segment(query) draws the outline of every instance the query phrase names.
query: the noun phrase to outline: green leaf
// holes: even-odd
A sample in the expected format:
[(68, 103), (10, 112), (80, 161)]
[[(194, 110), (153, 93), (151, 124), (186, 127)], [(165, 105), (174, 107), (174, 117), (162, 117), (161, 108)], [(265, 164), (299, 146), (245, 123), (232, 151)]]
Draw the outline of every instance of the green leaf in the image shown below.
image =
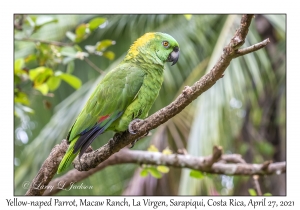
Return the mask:
[(113, 60), (115, 56), (115, 54), (111, 51), (107, 51), (103, 53), (103, 57), (104, 56), (110, 60)]
[(37, 56), (35, 54), (32, 54), (28, 55), (25, 59), (25, 61), (26, 63), (32, 61), (32, 60), (36, 60)]
[(38, 16), (38, 17), (35, 22), (35, 30), (37, 30), (41, 28), (43, 26), (47, 24), (54, 23), (58, 22), (58, 20), (50, 16)]
[(78, 78), (72, 75), (66, 73), (60, 72), (62, 71), (57, 71), (55, 74), (55, 76), (63, 80), (73, 87), (73, 88), (77, 89), (81, 87), (81, 80)]
[(86, 31), (86, 24), (82, 23), (84, 24), (81, 24), (76, 28), (75, 33), (78, 38), (78, 36), (83, 37), (85, 35)]
[(41, 66), (42, 67), (37, 67), (39, 68), (29, 70), (29, 78), (34, 82), (34, 86), (36, 87), (43, 84), (43, 83), (47, 81), (47, 79), (53, 75), (53, 70), (49, 68)]
[(50, 72), (53, 70), (46, 67), (41, 66), (41, 67), (36, 68), (34, 69), (30, 69), (29, 72), (29, 78), (33, 81), (41, 74), (45, 73), (46, 72)]
[(200, 171), (195, 170), (191, 170), (190, 173), (190, 177), (197, 178), (195, 179), (200, 179), (204, 178), (204, 176), (202, 172)]
[(144, 177), (148, 176), (148, 170), (149, 169), (145, 168), (140, 172), (140, 176)]
[(262, 195), (267, 196), (272, 196), (272, 194), (270, 193), (265, 193)]
[(19, 91), (15, 93), (14, 102), (16, 103), (25, 104), (23, 105), (28, 105), (30, 104), (27, 94), (23, 92), (19, 92)]
[(104, 18), (96, 18), (92, 19), (89, 23), (89, 28), (92, 32), (93, 31), (98, 28), (101, 24), (102, 24), (107, 20)]
[(67, 30), (66, 35), (72, 42), (75, 42), (76, 35), (73, 33), (69, 31), (68, 32)]
[(166, 166), (164, 166), (160, 165), (162, 166), (157, 166), (157, 170), (162, 173), (168, 173), (169, 172), (169, 168)]
[(15, 60), (14, 67), (15, 70), (21, 70), (23, 67), (25, 62), (23, 58), (18, 58), (20, 59)]
[(166, 155), (172, 154), (172, 152), (168, 147), (166, 148), (161, 152)]
[(70, 74), (73, 73), (75, 65), (74, 61), (72, 60), (68, 63), (66, 72)]
[(57, 77), (53, 76), (51, 77), (47, 80), (47, 84), (50, 91), (52, 91), (56, 90), (59, 86), (61, 82), (61, 79)]
[(50, 45), (43, 43), (39, 43), (41, 44), (37, 45), (38, 55), (39, 60), (38, 58), (39, 64), (40, 66), (44, 66), (45, 64), (48, 60), (52, 60), (53, 58), (53, 50), (51, 46), (52, 45)]
[(14, 74), (14, 84), (20, 84), (21, 83), (21, 79), (18, 75)]
[(45, 83), (36, 87), (33, 87), (36, 89), (40, 91), (43, 95), (47, 95), (47, 94), (49, 90), (48, 85)]
[(185, 14), (184, 17), (188, 20), (190, 20), (192, 17), (192, 15), (190, 14)]
[(26, 21), (28, 22), (31, 27), (35, 27), (35, 22), (37, 17), (35, 16), (34, 16), (30, 15), (32, 16), (27, 16)]
[(251, 188), (249, 189), (248, 190), (249, 194), (252, 196), (256, 196), (257, 194), (255, 190)]
[(77, 51), (73, 48), (75, 47), (67, 46), (66, 47), (62, 47), (60, 52), (61, 54), (61, 55), (70, 57), (74, 57), (75, 59)]
[(75, 31), (76, 36), (75, 41), (76, 42), (78, 43), (79, 42), (83, 40), (86, 33), (86, 24), (82, 24), (78, 26)]
[(150, 145), (150, 146), (147, 150), (151, 152), (158, 152), (158, 150), (154, 145)]
[(97, 43), (96, 46), (96, 50), (99, 51), (103, 51), (110, 46), (115, 44), (116, 43), (115, 41), (106, 39), (107, 40), (103, 40)]
[(163, 176), (162, 175), (155, 167), (149, 167), (148, 170), (149, 173), (154, 177), (158, 179), (159, 179)]
[(30, 65), (35, 66), (37, 65), (37, 56), (35, 54), (32, 54), (28, 55), (25, 59), (25, 63), (28, 65), (26, 66)]
[(24, 70), (20, 69), (15, 69), (14, 72), (14, 76), (19, 76), (25, 74), (26, 74), (28, 73)]

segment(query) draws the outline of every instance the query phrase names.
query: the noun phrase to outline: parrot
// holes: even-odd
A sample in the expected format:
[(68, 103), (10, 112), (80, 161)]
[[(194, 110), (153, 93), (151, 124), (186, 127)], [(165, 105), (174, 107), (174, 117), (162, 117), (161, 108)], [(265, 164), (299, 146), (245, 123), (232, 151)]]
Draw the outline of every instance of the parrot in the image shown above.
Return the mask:
[(161, 88), (163, 81), (164, 64), (167, 62), (172, 62), (172, 66), (177, 63), (179, 56), (179, 45), (175, 39), (169, 34), (160, 32), (148, 32), (139, 38), (131, 45), (124, 58), (113, 70), (109, 71), (99, 83), (91, 95), (70, 129), (66, 138), (69, 146), (59, 165), (57, 172), (58, 174), (66, 170), (79, 153), (79, 159), (94, 140), (98, 136), (106, 131), (112, 131), (118, 133), (128, 130), (130, 133), (135, 134), (131, 128), (132, 122), (146, 118), (150, 109), (155, 101)]

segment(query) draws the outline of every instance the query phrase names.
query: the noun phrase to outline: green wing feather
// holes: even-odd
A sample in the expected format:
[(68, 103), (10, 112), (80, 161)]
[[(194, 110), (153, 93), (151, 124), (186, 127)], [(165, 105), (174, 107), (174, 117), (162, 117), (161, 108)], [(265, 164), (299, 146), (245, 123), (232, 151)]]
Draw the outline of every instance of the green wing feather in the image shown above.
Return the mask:
[(70, 143), (70, 145), (66, 153), (59, 166), (58, 173), (64, 171), (72, 162), (80, 151), (80, 156), (85, 150), (99, 134), (105, 132), (110, 125), (122, 115), (128, 106), (132, 103), (139, 91), (144, 81), (145, 72), (131, 63), (122, 63), (117, 67), (108, 73), (98, 85), (92, 94), (70, 130), (67, 139)]
[(74, 150), (74, 146), (76, 142), (76, 140), (80, 137), (78, 137), (73, 141), (72, 141), (68, 148), (68, 149), (61, 162), (60, 163), (60, 164), (57, 171), (58, 174), (65, 170), (72, 162), (75, 158), (78, 155), (79, 151), (75, 153), (73, 152)]

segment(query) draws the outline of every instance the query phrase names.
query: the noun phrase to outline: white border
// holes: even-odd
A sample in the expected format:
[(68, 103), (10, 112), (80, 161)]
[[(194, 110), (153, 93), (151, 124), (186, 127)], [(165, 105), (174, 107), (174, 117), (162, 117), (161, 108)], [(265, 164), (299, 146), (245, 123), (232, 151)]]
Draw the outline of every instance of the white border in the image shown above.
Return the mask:
[[(297, 60), (299, 60), (299, 53), (297, 49), (299, 45), (299, 17), (298, 4), (292, 3), (297, 1), (259, 1), (255, 0), (249, 1), (177, 1), (171, 0), (159, 1), (155, 0), (142, 2), (142, 1), (87, 1), (82, 2), (78, 1), (36, 1), (28, 0), (26, 1), (11, 1), (7, 2), (1, 1), (0, 6), (1, 28), (0, 32), (1, 50), (0, 49), (1, 67), (0, 87), (1, 93), (1, 118), (0, 122), (1, 134), (1, 162), (0, 207), (6, 209), (21, 209), (16, 207), (7, 207), (7, 203), (6, 199), (13, 199), (13, 101), (13, 76), (12, 72), (13, 66), (13, 14), (18, 13), (121, 13), (195, 13), (199, 14), (204, 13), (240, 13), (287, 13), (287, 196), (285, 197), (273, 197), (267, 200), (287, 200), (295, 201), (295, 206), (287, 209), (300, 209), (299, 193), (300, 185), (299, 178), (300, 170), (298, 157), (299, 139), (299, 121), (300, 117), (299, 112), (300, 102), (299, 98), (300, 70)], [(65, 197), (58, 197), (62, 200), (70, 200), (82, 198), (89, 198), (90, 200), (105, 199), (110, 197)], [(50, 198), (16, 197), (21, 200), (46, 200)], [(168, 200), (172, 197), (146, 197), (155, 200)], [(175, 199), (182, 200), (197, 199), (196, 197), (174, 197)], [(250, 197), (237, 197), (236, 199), (247, 202)], [(236, 198), (236, 197), (217, 197), (216, 200), (225, 199)], [(127, 200), (135, 199), (140, 200), (144, 198), (131, 196)], [(85, 209), (88, 207), (77, 207), (77, 209)], [(143, 207), (143, 209), (154, 209), (151, 207)], [(61, 207), (65, 209), (70, 209), (73, 207)], [(112, 197), (115, 199), (123, 199), (120, 197)], [(24, 207), (27, 209), (35, 209), (32, 207)], [(223, 207), (223, 209), (229, 209), (233, 207)], [(207, 200), (211, 197), (202, 197)], [(272, 209), (265, 206), (264, 209)], [(197, 209), (204, 208), (199, 206)], [(254, 209), (249, 207), (245, 209)], [(284, 209), (279, 207), (275, 209)], [(183, 208), (174, 208), (177, 209), (185, 209)], [(257, 209), (263, 209), (259, 207)]]

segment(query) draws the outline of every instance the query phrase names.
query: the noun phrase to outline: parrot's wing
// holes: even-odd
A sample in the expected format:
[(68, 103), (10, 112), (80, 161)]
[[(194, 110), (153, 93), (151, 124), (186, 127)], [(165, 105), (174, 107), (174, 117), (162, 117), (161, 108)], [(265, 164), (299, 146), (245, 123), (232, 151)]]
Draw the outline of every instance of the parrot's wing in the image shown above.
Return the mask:
[(87, 148), (99, 134), (103, 133), (111, 124), (113, 122), (120, 117), (135, 98), (143, 83), (145, 72), (131, 64), (123, 63), (107, 74), (99, 84), (91, 96), (70, 130), (67, 138), (70, 142), (73, 140), (77, 140), (74, 148), (73, 154), (81, 150), (79, 156), (81, 156)]

